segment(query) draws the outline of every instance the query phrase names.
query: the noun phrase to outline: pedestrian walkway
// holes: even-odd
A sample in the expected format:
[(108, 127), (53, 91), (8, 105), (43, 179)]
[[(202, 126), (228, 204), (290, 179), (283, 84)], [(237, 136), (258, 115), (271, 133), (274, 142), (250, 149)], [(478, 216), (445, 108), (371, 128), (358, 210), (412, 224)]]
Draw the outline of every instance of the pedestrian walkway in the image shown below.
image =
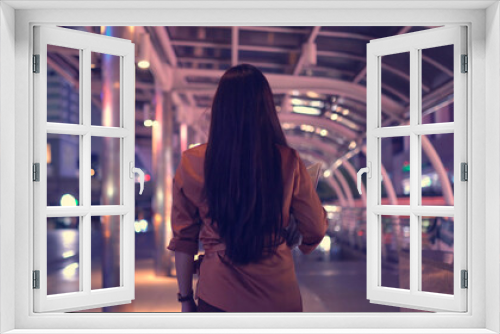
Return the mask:
[[(172, 277), (156, 276), (153, 269), (154, 263), (152, 259), (142, 259), (136, 260), (135, 283), (135, 298), (132, 303), (111, 307), (86, 310), (81, 312), (144, 312), (152, 313), (155, 312), (181, 312), (180, 304), (177, 301), (176, 297), (178, 290), (176, 277)], [(328, 311), (321, 300), (319, 296), (314, 293), (307, 287), (301, 285), (300, 289), (302, 294), (304, 312), (324, 312)]]

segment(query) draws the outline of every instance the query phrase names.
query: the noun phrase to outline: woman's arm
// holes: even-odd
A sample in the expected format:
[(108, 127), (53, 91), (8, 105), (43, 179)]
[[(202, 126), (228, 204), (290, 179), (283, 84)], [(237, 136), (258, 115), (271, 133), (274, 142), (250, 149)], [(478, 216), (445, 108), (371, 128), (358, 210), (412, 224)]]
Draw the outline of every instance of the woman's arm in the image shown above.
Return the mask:
[[(186, 169), (190, 170), (189, 161), (183, 153), (181, 163), (178, 168), (174, 177), (172, 191), (173, 189), (172, 207), (171, 222), (173, 237), (170, 241), (167, 249), (175, 252), (175, 262), (180, 295), (183, 297), (188, 296), (192, 291), (193, 263), (194, 255), (198, 253), (199, 235), (201, 227), (201, 223), (197, 207), (187, 196), (184, 191), (185, 179), (189, 176), (183, 171)], [(192, 297), (189, 301), (182, 302), (182, 312), (192, 312), (196, 311), (196, 306)]]
[[(182, 296), (186, 296), (192, 293), (193, 266), (194, 260), (194, 255), (178, 251), (175, 251), (175, 263), (177, 279), (179, 288), (179, 292)], [(196, 305), (193, 298), (189, 300), (182, 302), (182, 312), (196, 312)]]
[(304, 164), (297, 153), (295, 152), (297, 161), (296, 170), (294, 176), (294, 184), (291, 207), (293, 216), (297, 219), (297, 227), (303, 238), (302, 242), (299, 248), (304, 254), (309, 254), (315, 249), (322, 240), (326, 233), (327, 227), (327, 220), (326, 213), (319, 198), (314, 185), (310, 177)]

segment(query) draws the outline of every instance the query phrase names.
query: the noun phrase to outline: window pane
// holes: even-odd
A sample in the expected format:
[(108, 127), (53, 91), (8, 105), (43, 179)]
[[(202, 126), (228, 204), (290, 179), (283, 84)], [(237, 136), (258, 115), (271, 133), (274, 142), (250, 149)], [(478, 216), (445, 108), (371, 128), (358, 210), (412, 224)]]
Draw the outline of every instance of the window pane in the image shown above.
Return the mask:
[(91, 272), (92, 270), (91, 285), (91, 289), (100, 289), (120, 286), (120, 252), (121, 216), (91, 216)]
[(79, 292), (79, 267), (80, 263), (79, 250), (79, 217), (64, 217), (60, 218), (47, 218), (47, 295), (72, 292)]
[(51, 45), (47, 45), (47, 122), (53, 122), (79, 124), (79, 50), (63, 47)]
[(454, 219), (451, 217), (421, 217), (422, 235), (422, 291), (450, 294), (454, 293), (453, 283), (454, 247)]
[(120, 77), (120, 65), (121, 57), (112, 55), (95, 52), (91, 52), (92, 69), (91, 74), (92, 107), (91, 118), (91, 124), (105, 126), (120, 127)]
[(91, 195), (92, 205), (118, 205), (121, 203), (120, 184), (121, 162), (120, 149), (121, 138), (99, 137), (91, 137), (91, 173), (92, 191)]
[[(454, 187), (454, 134), (449, 134), (421, 135), (422, 145), (422, 151), (421, 155), (422, 159), (421, 183), (422, 199), (421, 198), (422, 205), (451, 205), (453, 199)], [(438, 167), (441, 162), (444, 170)], [(437, 155), (432, 154), (435, 149)], [(431, 161), (430, 157), (437, 157)], [(438, 173), (439, 170), (443, 173)]]
[[(381, 94), (391, 100), (404, 106), (409, 106), (410, 90), (410, 86), (409, 82), (410, 74), (410, 53), (408, 52), (401, 53), (383, 56), (381, 58)], [(386, 126), (391, 125), (398, 125), (400, 124), (387, 123)], [(381, 106), (382, 115), (385, 109)]]
[(421, 50), (422, 62), (422, 124), (433, 123), (454, 122), (454, 85), (453, 81), (454, 59), (454, 49), (453, 45), (447, 45), (434, 48), (425, 49)]
[(79, 158), (80, 136), (75, 135), (53, 134), (47, 134), (47, 206), (74, 206), (81, 205), (79, 193)]
[(409, 254), (410, 246), (410, 235), (409, 216), (389, 216), (381, 215), (381, 286), (405, 289), (409, 289), (410, 285)]
[(409, 205), (410, 187), (410, 139), (409, 135), (404, 137), (396, 137), (380, 138), (381, 159), (382, 165), (385, 169), (389, 180), (383, 180), (383, 174), (381, 174), (382, 185), (381, 192), (381, 204), (394, 204), (391, 198), (391, 187), (393, 188), (399, 205)]

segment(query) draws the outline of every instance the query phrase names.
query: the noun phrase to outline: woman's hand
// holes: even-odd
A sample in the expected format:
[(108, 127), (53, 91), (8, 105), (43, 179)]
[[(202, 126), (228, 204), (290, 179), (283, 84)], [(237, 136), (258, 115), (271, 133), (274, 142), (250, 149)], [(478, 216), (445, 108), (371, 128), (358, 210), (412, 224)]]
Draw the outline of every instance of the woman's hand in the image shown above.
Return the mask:
[(184, 302), (182, 302), (181, 309), (182, 312), (197, 312), (197, 306), (193, 298), (189, 300)]

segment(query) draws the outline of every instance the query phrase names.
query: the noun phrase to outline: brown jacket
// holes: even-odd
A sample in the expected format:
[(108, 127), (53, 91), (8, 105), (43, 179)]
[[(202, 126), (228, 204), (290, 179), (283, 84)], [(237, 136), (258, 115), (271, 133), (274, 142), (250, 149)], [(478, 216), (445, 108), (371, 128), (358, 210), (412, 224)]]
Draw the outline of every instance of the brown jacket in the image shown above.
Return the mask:
[[(206, 253), (202, 262), (196, 296), (218, 308), (232, 312), (285, 312), (302, 311), (301, 297), (295, 273), (291, 249), (284, 242), (279, 246), (276, 254), (257, 263), (239, 266), (233, 266), (226, 261), (224, 255), (224, 246), (219, 237), (215, 228), (210, 225), (210, 220), (207, 216), (208, 206), (203, 197), (204, 173), (203, 171), (206, 143), (183, 152), (180, 165), (177, 169), (173, 183), (172, 226), (173, 236), (167, 249), (192, 254), (197, 254), (200, 240)], [(303, 237), (302, 243), (299, 247), (302, 252), (309, 253), (320, 243), (326, 232), (327, 224), (326, 215), (305, 166), (296, 151), (288, 147), (279, 146), (282, 157), (284, 188), (284, 204), (282, 214), (285, 226), (289, 224), (291, 212), (298, 222), (298, 227)]]

